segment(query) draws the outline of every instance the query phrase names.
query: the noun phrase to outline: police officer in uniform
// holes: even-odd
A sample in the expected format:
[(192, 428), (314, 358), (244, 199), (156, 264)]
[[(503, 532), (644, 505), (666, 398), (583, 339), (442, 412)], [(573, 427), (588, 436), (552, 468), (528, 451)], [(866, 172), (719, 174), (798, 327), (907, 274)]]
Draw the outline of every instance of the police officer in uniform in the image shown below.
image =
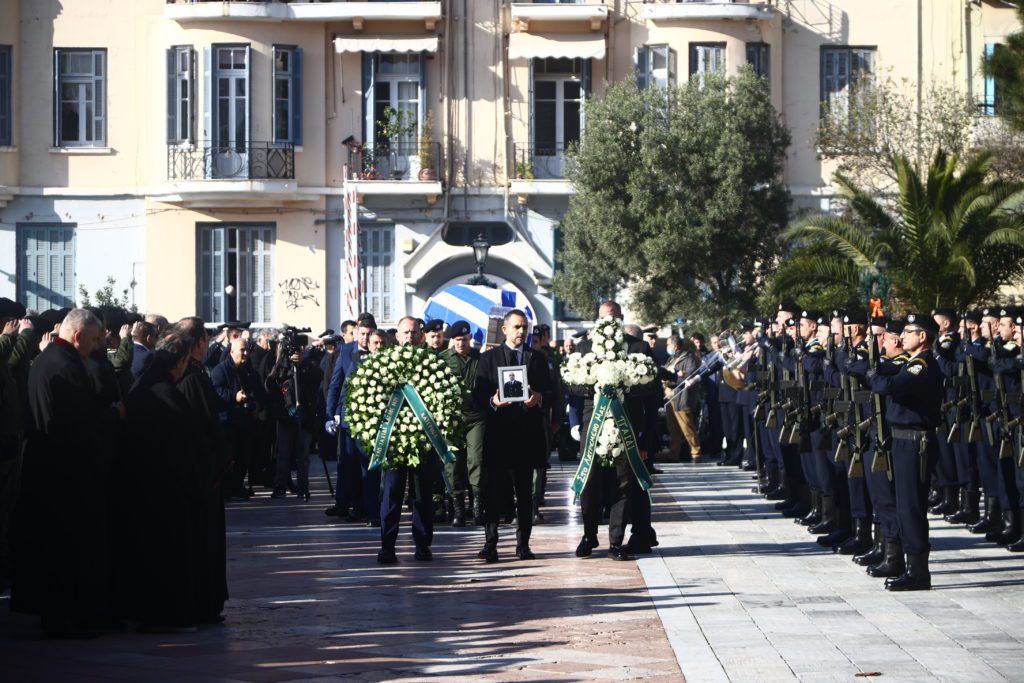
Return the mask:
[(937, 499), (930, 509), (931, 513), (945, 517), (954, 514), (959, 508), (959, 492), (956, 461), (954, 446), (948, 439), (950, 426), (955, 419), (955, 405), (958, 398), (957, 380), (959, 367), (956, 361), (956, 351), (960, 344), (960, 337), (954, 326), (957, 317), (953, 308), (943, 307), (931, 310), (931, 315), (938, 328), (938, 334), (933, 351), (938, 365), (943, 375), (944, 392), (940, 426), (937, 436), (939, 455), (936, 472)]
[(892, 464), (900, 535), (906, 559), (906, 569), (902, 575), (887, 579), (885, 588), (893, 591), (930, 590), (927, 496), (931, 473), (939, 454), (934, 430), (939, 425), (942, 400), (943, 378), (930, 348), (939, 330), (931, 315), (915, 313), (907, 316), (901, 339), (909, 360), (892, 372), (889, 368), (873, 369), (868, 374), (872, 390), (892, 399), (887, 416), (892, 432)]
[(467, 488), (472, 497), (473, 525), (483, 525), (482, 476), (483, 442), (485, 414), (477, 407), (472, 398), (472, 390), (475, 383), (480, 352), (472, 347), (471, 327), (467, 321), (460, 320), (453, 323), (445, 333), (451, 345), (440, 354), (448, 363), (453, 373), (462, 378), (466, 392), (463, 399), (462, 412), (463, 427), (465, 431), (465, 448), (457, 449), (455, 462), (445, 465), (446, 472), (453, 486), (454, 494), (454, 514), (453, 527), (466, 527)]

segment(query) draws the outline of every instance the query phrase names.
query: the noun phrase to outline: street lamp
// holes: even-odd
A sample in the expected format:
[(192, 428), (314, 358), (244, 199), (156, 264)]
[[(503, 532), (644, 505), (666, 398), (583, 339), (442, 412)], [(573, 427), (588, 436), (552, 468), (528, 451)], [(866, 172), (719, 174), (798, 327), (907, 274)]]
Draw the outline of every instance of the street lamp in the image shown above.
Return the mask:
[(483, 279), (484, 267), (490, 246), (488, 240), (484, 237), (483, 233), (479, 233), (476, 239), (472, 242), (472, 246), (477, 269), (477, 277)]

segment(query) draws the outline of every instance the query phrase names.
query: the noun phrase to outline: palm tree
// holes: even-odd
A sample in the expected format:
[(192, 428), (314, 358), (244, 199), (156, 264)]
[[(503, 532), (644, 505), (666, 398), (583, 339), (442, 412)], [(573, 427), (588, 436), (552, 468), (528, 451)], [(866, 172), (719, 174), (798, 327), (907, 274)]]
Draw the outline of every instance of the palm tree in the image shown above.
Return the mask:
[(892, 160), (898, 182), (898, 194), (888, 206), (858, 187), (841, 174), (834, 179), (849, 207), (849, 218), (824, 215), (805, 218), (790, 226), (782, 235), (794, 247), (817, 247), (802, 258), (781, 265), (776, 278), (776, 290), (799, 283), (805, 287), (844, 285), (855, 289), (866, 279), (884, 272), (891, 285), (893, 302), (897, 309), (928, 310), (938, 305), (962, 308), (991, 300), (1000, 288), (1024, 277), (1024, 218), (1019, 211), (1024, 203), (1024, 184), (986, 180), (994, 157), (986, 151), (969, 158), (958, 173), (959, 159), (939, 151), (922, 179), (909, 158), (897, 157)]

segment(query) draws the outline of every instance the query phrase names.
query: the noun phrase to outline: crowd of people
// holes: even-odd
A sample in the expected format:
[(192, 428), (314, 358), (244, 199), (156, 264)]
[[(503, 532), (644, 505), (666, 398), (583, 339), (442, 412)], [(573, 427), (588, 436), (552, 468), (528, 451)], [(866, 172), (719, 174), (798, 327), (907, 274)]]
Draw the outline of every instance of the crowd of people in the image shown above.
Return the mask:
[[(712, 339), (711, 351), (704, 351), (702, 337), (694, 336), (687, 345), (676, 336), (668, 339), (668, 368), (677, 378), (667, 384), (670, 438), (683, 459), (701, 460), (703, 444), (724, 444), (720, 463), (758, 472), (758, 488), (782, 514), (807, 527), (820, 545), (849, 556), (873, 577), (885, 578), (888, 591), (930, 589), (928, 511), (1014, 552), (1024, 552), (1020, 490), (1024, 484), (1024, 453), (1021, 442), (1021, 388), (1024, 377), (1024, 357), (1021, 350), (1024, 308), (1009, 305), (960, 312), (947, 307), (894, 319), (857, 310), (824, 312), (802, 309), (789, 301), (780, 303), (776, 317), (747, 322)], [(698, 425), (706, 421), (708, 438), (701, 439)]]

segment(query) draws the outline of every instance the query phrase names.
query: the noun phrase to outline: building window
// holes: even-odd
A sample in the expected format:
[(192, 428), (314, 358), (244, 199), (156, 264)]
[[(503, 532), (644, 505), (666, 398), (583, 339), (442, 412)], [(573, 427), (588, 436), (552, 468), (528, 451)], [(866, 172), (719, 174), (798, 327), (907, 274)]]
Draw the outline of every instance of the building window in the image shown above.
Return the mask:
[(362, 298), (360, 309), (372, 313), (378, 322), (394, 322), (395, 312), (393, 306), (394, 280), (394, 227), (389, 225), (371, 225), (360, 226), (359, 237), (359, 255), (358, 259)]
[(529, 163), (536, 178), (541, 179), (555, 179), (565, 177), (565, 154), (569, 147), (579, 142), (583, 125), (583, 102), (585, 95), (589, 93), (591, 64), (589, 59), (551, 58), (539, 58), (531, 61), (532, 75), (531, 118), (531, 153), (524, 163)]
[(714, 74), (723, 75), (725, 71), (725, 59), (726, 43), (691, 43), (689, 47), (689, 74), (690, 80), (697, 80), (702, 88), (707, 77)]
[(275, 226), (271, 224), (198, 224), (197, 229), (198, 259), (197, 307), (205, 322), (217, 322), (239, 320), (266, 323), (273, 319)]
[[(419, 124), (421, 120), (421, 100), (420, 96), (421, 56), (414, 54), (382, 53), (376, 55), (376, 65), (373, 114), (374, 118), (374, 141), (376, 145), (396, 145), (400, 154), (411, 154), (415, 151), (419, 133)], [(409, 127), (396, 139), (389, 139), (383, 130), (383, 124), (389, 120), (385, 112), (388, 108), (396, 112), (404, 112), (405, 122)]]
[(75, 224), (18, 224), (17, 229), (17, 298), (27, 308), (40, 311), (56, 308), (75, 307)]
[(12, 63), (12, 46), (0, 45), (0, 146), (8, 146), (12, 145)]
[[(985, 116), (996, 116), (999, 110), (999, 95), (996, 82), (994, 78), (990, 76), (986, 76), (984, 80), (983, 100), (977, 104), (981, 114)], [(990, 59), (995, 55), (996, 51), (1002, 49), (1002, 44), (992, 43), (985, 44), (985, 55), (986, 59)]]
[(755, 74), (768, 80), (770, 86), (770, 49), (768, 44), (757, 42), (746, 44), (746, 54), (747, 62), (752, 68)]
[(84, 146), (106, 146), (106, 118), (105, 111), (106, 89), (106, 49), (55, 49), (55, 144), (61, 147)]
[(642, 89), (649, 87), (668, 88), (676, 86), (677, 76), (677, 54), (675, 50), (665, 45), (655, 45), (637, 48), (635, 59), (638, 87)]
[(821, 49), (821, 103), (823, 115), (843, 117), (849, 117), (851, 100), (856, 100), (856, 90), (870, 88), (875, 74), (876, 49), (871, 47), (858, 48), (848, 47), (831, 47)]
[(295, 47), (273, 46), (274, 87), (273, 118), (273, 142), (278, 143), (291, 143), (297, 145), (302, 145), (302, 49)]
[(167, 144), (191, 143), (195, 141), (195, 92), (196, 52), (191, 46), (178, 46), (167, 49)]

